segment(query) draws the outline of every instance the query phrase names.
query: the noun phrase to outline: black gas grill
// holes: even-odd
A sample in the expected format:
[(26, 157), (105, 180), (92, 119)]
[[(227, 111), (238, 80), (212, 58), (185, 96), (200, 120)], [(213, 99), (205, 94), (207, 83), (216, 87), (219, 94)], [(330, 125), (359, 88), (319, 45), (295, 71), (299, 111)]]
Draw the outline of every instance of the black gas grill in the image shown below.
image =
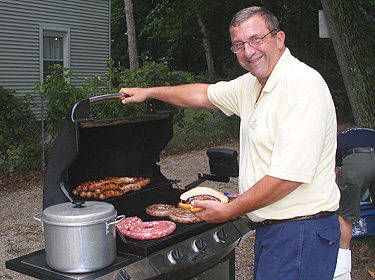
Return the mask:
[[(122, 196), (110, 198), (105, 201), (114, 205), (119, 215), (137, 216), (144, 221), (159, 220), (146, 214), (145, 207), (158, 203), (165, 203), (177, 206), (181, 192), (198, 185), (206, 180), (228, 182), (230, 176), (238, 176), (237, 153), (233, 151), (213, 149), (209, 149), (211, 175), (199, 175), (198, 179), (181, 190), (176, 183), (169, 180), (160, 172), (160, 153), (173, 137), (172, 115), (160, 102), (153, 100), (149, 102), (146, 114), (142, 116), (117, 119), (93, 121), (90, 117), (90, 105), (96, 103), (121, 98), (120, 93), (84, 99), (76, 103), (68, 113), (61, 131), (52, 150), (47, 167), (43, 192), (43, 208), (56, 204), (79, 199), (72, 194), (76, 186), (83, 182), (100, 180), (109, 177), (146, 177), (151, 179), (150, 184), (140, 190), (126, 193)], [(100, 271), (84, 274), (65, 274), (54, 271), (46, 265), (44, 249), (40, 251), (6, 262), (7, 268), (42, 279), (191, 279), (199, 279), (199, 275), (211, 275), (218, 279), (234, 279), (234, 249), (240, 241), (251, 234), (247, 224), (247, 219), (242, 218), (222, 224), (208, 224), (204, 222), (193, 224), (177, 224), (176, 231), (167, 237), (151, 240), (136, 240), (122, 236), (120, 232), (117, 232), (117, 244), (118, 256), (114, 264)], [(196, 242), (204, 243), (207, 249), (201, 252), (194, 249)], [(224, 274), (222, 268), (226, 268)]]

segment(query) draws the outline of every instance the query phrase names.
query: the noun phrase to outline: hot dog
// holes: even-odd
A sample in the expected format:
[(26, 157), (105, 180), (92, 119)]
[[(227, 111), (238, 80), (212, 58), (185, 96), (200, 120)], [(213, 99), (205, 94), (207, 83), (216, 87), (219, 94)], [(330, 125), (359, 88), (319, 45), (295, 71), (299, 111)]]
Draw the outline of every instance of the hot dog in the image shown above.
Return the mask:
[(192, 206), (191, 203), (193, 200), (210, 200), (217, 201), (222, 203), (226, 203), (229, 201), (228, 197), (214, 189), (208, 187), (198, 186), (188, 191), (183, 193), (180, 197), (181, 201), (178, 205), (180, 208), (191, 211), (192, 212), (198, 212), (203, 210), (203, 208), (197, 207)]

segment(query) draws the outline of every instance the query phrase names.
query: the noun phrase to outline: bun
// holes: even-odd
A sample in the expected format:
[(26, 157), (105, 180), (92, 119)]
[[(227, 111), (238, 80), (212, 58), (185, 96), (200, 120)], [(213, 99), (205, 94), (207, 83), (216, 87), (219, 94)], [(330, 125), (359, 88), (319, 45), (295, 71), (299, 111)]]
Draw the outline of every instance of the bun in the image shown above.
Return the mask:
[(200, 207), (195, 207), (190, 204), (185, 204), (187, 203), (180, 202), (178, 205), (178, 207), (183, 208), (181, 209), (187, 210), (193, 212), (193, 213), (202, 211), (204, 209)]
[(191, 205), (191, 201), (196, 200), (212, 200), (217, 201), (223, 203), (228, 203), (229, 200), (228, 197), (216, 190), (212, 188), (202, 186), (198, 186), (187, 191), (180, 195), (181, 202), (177, 205), (181, 208), (193, 212), (199, 212), (203, 210), (203, 208), (197, 207), (195, 207)]

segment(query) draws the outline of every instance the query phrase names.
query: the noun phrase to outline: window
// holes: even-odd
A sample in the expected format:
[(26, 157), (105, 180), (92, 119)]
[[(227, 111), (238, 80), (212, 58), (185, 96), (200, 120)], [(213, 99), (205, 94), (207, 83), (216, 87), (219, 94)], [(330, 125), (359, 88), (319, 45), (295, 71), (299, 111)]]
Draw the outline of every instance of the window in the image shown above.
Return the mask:
[(64, 67), (63, 45), (63, 37), (57, 36), (43, 36), (43, 70), (44, 78), (50, 71), (49, 66), (59, 65), (63, 67)]
[(43, 80), (50, 72), (49, 66), (60, 65), (65, 68), (70, 68), (69, 61), (69, 48), (70, 30), (65, 28), (58, 28), (60, 27), (52, 28), (50, 27), (46, 28), (40, 27), (41, 56), (40, 54), (41, 64), (40, 68), (41, 72), (41, 80)]

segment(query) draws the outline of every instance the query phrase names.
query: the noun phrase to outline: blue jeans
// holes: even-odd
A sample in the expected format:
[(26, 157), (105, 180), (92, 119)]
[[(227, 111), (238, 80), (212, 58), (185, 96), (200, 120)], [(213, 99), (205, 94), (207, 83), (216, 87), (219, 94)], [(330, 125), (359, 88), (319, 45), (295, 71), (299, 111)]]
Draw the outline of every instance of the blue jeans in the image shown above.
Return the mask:
[(256, 236), (254, 248), (255, 252), (254, 280), (332, 280), (334, 274), (339, 246), (340, 230), (339, 224), (336, 214), (326, 218), (302, 221), (287, 222), (268, 226), (256, 230)]

